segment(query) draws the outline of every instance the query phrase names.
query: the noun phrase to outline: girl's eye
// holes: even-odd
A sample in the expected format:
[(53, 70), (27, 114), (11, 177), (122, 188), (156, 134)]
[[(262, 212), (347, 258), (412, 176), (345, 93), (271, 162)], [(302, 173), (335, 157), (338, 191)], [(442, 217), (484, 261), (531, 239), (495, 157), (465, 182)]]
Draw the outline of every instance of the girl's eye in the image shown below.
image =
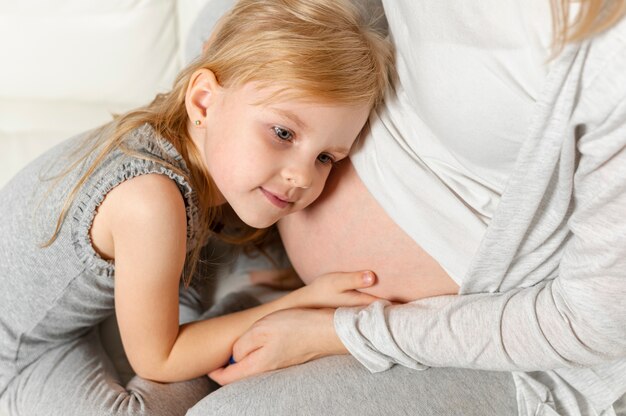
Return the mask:
[(334, 162), (334, 158), (331, 155), (327, 154), (320, 154), (317, 159), (323, 164), (330, 164)]
[(279, 139), (283, 141), (289, 141), (293, 138), (293, 134), (292, 132), (288, 130), (278, 126), (274, 126), (273, 129), (275, 136)]

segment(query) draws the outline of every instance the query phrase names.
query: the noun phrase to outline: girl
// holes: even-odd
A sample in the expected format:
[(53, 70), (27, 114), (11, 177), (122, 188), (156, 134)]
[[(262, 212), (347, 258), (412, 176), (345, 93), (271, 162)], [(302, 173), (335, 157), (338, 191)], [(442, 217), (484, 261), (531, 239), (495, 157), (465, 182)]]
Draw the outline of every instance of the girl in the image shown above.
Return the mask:
[[(388, 42), (360, 21), (358, 11), (348, 3), (331, 0), (242, 0), (223, 18), (200, 58), (181, 73), (171, 92), (158, 96), (151, 104), (121, 116), (93, 132), (71, 139), (48, 152), (19, 173), (0, 193), (0, 277), (0, 392), (1, 410), (11, 415), (182, 414), (209, 391), (207, 373), (227, 363), (234, 341), (255, 321), (274, 311), (295, 307), (330, 307), (367, 304), (376, 298), (353, 290), (373, 284), (372, 273), (333, 274), (269, 304), (225, 316), (179, 325), (179, 282), (190, 283), (202, 247), (216, 237), (240, 243), (253, 241), (280, 218), (305, 207), (317, 198), (334, 163), (345, 158), (364, 125), (371, 107), (381, 100), (390, 78), (392, 55)], [(93, 328), (115, 311), (126, 353), (138, 377), (121, 387)]]

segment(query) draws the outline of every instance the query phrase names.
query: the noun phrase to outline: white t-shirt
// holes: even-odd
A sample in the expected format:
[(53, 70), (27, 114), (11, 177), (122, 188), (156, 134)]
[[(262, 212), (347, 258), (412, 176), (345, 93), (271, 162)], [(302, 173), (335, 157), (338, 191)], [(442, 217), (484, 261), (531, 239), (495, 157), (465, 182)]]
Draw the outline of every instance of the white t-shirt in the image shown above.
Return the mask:
[(395, 88), (386, 98), (386, 102), (371, 117), (371, 132), (353, 153), (351, 159), (361, 179), (390, 216), (460, 284), (513, 170), (519, 149), (526, 136), (537, 98), (548, 70), (551, 38), (550, 0), (410, 1), (383, 0), (392, 39), (396, 48), (398, 78)]

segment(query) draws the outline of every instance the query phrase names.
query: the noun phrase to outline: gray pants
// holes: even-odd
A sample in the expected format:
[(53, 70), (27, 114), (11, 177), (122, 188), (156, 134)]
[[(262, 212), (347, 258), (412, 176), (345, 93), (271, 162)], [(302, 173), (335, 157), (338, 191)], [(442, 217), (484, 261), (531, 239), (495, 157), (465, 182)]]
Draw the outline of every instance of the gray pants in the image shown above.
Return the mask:
[[(251, 378), (216, 390), (218, 386), (205, 377), (181, 383), (161, 384), (134, 377), (127, 384), (121, 380), (101, 344), (98, 330), (93, 330), (86, 336), (50, 350), (20, 374), (0, 399), (0, 416), (56, 416), (129, 415), (185, 415), (193, 416), (246, 415), (262, 416), (327, 415), (415, 415), (517, 415), (514, 384), (510, 374), (456, 369), (431, 369), (424, 371), (416, 371), (397, 366), (383, 373), (371, 374), (350, 356), (329, 357), (287, 369)], [(246, 301), (233, 306), (233, 298), (206, 314), (202, 318), (251, 305)]]
[(456, 415), (473, 416), (508, 416), (517, 414), (516, 394), (513, 379), (510, 373), (454, 369), (433, 368), (425, 371), (417, 371), (397, 366), (383, 373), (371, 374), (351, 356), (336, 356), (325, 358), (287, 369), (247, 379), (221, 388), (208, 396), (197, 404), (188, 412), (187, 416), (220, 416), (225, 415), (248, 416), (319, 416), (334, 415), (377, 416), (393, 415), (430, 416)]
[[(19, 375), (0, 398), (0, 416), (178, 415), (201, 416), (235, 415), (239, 416), (352, 415), (364, 416), (401, 415), (516, 415), (516, 399), (512, 376), (508, 373), (489, 372), (455, 369), (433, 369), (417, 371), (397, 366), (383, 373), (371, 374), (351, 356), (329, 357), (294, 367), (258, 376), (220, 388), (206, 377), (179, 383), (161, 384), (134, 377), (127, 382), (117, 371), (103, 347), (98, 329), (94, 329), (85, 336), (49, 350)], [(181, 293), (181, 322), (207, 318), (253, 306), (257, 301), (243, 293), (226, 296), (220, 303), (201, 315), (202, 304), (192, 291)]]
[(211, 385), (207, 377), (181, 383), (161, 384), (134, 377), (126, 386), (122, 385), (116, 371), (101, 345), (98, 330), (94, 329), (89, 334), (74, 341), (51, 349), (23, 371), (9, 386), (2, 397), (0, 408), (8, 416), (45, 416), (138, 415), (182, 415), (199, 400), (211, 391)]
[[(134, 376), (126, 383), (117, 370), (102, 345), (99, 329), (95, 328), (85, 336), (50, 349), (24, 370), (12, 381), (0, 399), (0, 416), (70, 416), (129, 415), (174, 416), (183, 415), (197, 402), (219, 387), (205, 376), (190, 381), (166, 384), (153, 382)], [(181, 295), (181, 322), (208, 318), (243, 309), (258, 304), (256, 300), (245, 294), (231, 294), (203, 315), (199, 300), (188, 291)]]

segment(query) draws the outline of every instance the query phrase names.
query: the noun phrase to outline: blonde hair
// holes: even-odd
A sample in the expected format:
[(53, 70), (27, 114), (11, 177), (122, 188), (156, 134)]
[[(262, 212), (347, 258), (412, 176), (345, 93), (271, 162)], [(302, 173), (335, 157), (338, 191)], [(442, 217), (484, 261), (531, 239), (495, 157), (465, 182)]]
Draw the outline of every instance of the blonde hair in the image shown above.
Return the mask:
[[(555, 53), (561, 51), (566, 44), (571, 43), (578, 42), (591, 37), (604, 31), (616, 24), (626, 13), (626, 0), (551, 0), (553, 29), (553, 48)], [(579, 6), (579, 10), (575, 16), (571, 17), (571, 6), (575, 4)]]
[[(116, 117), (114, 121), (96, 132), (91, 146), (64, 173), (68, 172), (86, 161), (90, 154), (96, 155), (67, 198), (59, 216), (53, 235), (44, 246), (49, 246), (57, 237), (69, 209), (81, 188), (108, 154), (115, 149), (143, 158), (123, 145), (127, 134), (146, 123), (150, 124), (158, 134), (171, 142), (184, 159), (189, 169), (189, 175), (175, 166), (167, 166), (188, 181), (198, 196), (199, 220), (198, 240), (187, 258), (182, 280), (188, 285), (196, 268), (202, 246), (213, 233), (228, 242), (241, 244), (256, 240), (264, 234), (264, 230), (252, 229), (233, 216), (229, 209), (225, 211), (215, 204), (217, 191), (188, 132), (188, 117), (185, 105), (185, 96), (192, 74), (202, 68), (211, 70), (223, 87), (234, 87), (252, 81), (258, 82), (262, 86), (281, 85), (276, 95), (344, 104), (379, 104), (390, 84), (393, 72), (393, 51), (390, 43), (384, 36), (373, 29), (373, 22), (365, 22), (363, 13), (348, 0), (240, 0), (220, 21), (207, 43), (203, 54), (179, 74), (171, 91), (157, 96), (149, 105)], [(225, 222), (232, 233), (212, 231), (216, 224)], [(110, 127), (114, 127), (112, 134), (105, 134)]]

